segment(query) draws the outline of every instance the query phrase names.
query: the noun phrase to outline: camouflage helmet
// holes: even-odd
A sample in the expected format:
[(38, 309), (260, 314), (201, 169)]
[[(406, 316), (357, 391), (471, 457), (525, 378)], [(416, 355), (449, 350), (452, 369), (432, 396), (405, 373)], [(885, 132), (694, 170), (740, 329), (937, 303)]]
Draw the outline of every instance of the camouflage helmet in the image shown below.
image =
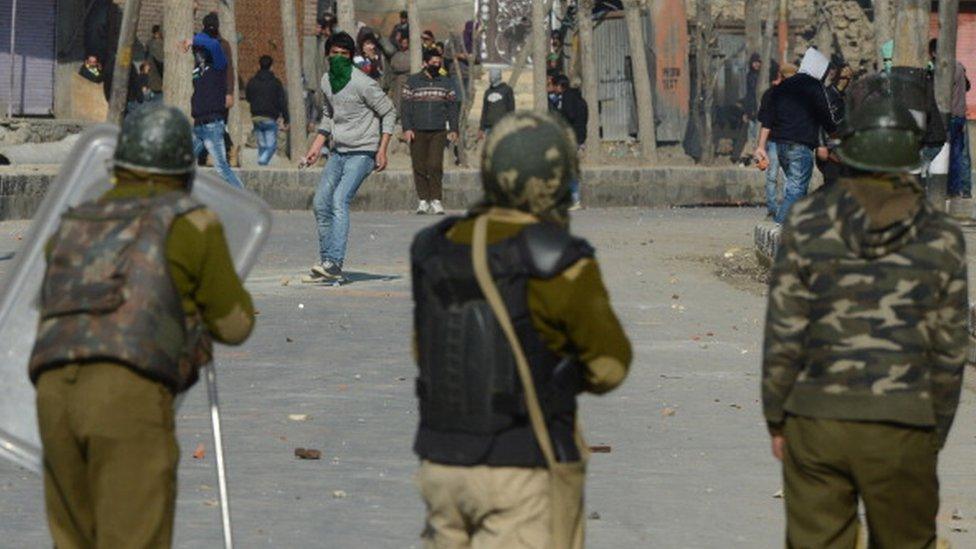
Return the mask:
[(193, 173), (195, 167), (192, 136), (192, 127), (188, 118), (178, 109), (166, 106), (160, 106), (139, 111), (128, 116), (123, 123), (114, 157), (115, 166), (154, 174), (173, 175)]
[(505, 116), (494, 126), (483, 150), (481, 166), (482, 183), (484, 188), (486, 205), (522, 210), (547, 220), (566, 223), (572, 199), (570, 183), (579, 173), (577, 147), (571, 129), (563, 122), (548, 114), (526, 111), (518, 111)]
[(838, 155), (845, 164), (860, 170), (875, 172), (910, 172), (921, 165), (921, 140), (923, 136), (924, 113), (925, 83), (917, 74), (902, 71), (897, 73), (884, 73), (866, 78), (855, 84), (848, 96), (848, 113), (840, 129), (840, 145), (837, 150)]

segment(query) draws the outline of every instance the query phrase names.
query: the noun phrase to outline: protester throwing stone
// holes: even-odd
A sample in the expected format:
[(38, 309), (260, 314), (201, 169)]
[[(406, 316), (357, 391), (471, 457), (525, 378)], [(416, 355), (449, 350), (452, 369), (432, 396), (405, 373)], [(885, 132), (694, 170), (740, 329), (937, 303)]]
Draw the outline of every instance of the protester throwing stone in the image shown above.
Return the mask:
[(762, 399), (775, 457), (783, 462), (788, 547), (854, 547), (859, 533), (858, 498), (866, 508), (870, 547), (935, 547), (939, 489), (936, 467), (940, 448), (945, 444), (958, 404), (968, 344), (966, 255), (963, 236), (957, 224), (927, 203), (918, 178), (909, 173), (919, 167), (922, 131), (900, 98), (892, 96), (889, 76), (875, 76), (863, 85), (874, 92), (849, 94), (864, 100), (850, 105), (837, 152), (851, 174), (829, 188), (797, 202), (783, 227), (781, 243), (771, 276), (762, 373)]
[(428, 511), (422, 538), (427, 548), (583, 547), (583, 485), (588, 451), (576, 422), (578, 392), (605, 393), (623, 383), (631, 360), (631, 346), (610, 304), (592, 246), (568, 233), (570, 197), (569, 181), (578, 170), (576, 149), (568, 127), (546, 114), (518, 111), (499, 121), (489, 137), (482, 156), (483, 201), (464, 217), (448, 219), (418, 234), (411, 248), (420, 417), (414, 448), (421, 461), (419, 486)]

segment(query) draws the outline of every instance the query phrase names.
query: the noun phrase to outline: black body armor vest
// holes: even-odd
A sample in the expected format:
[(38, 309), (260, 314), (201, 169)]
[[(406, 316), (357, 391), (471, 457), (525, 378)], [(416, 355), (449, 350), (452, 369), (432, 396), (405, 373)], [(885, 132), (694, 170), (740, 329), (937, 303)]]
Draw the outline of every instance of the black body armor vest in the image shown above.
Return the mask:
[[(415, 449), (422, 458), (441, 463), (470, 465), (541, 466), (545, 463), (532, 433), (512, 350), (481, 290), (474, 274), (470, 245), (453, 243), (445, 235), (458, 219), (449, 219), (419, 234), (412, 248), (412, 274), (420, 374), (417, 379), (417, 392), (420, 402), (420, 428)], [(574, 239), (561, 227), (541, 223), (528, 226), (519, 235), (488, 246), (488, 264), (530, 365), (533, 379), (556, 446), (563, 462), (579, 459), (572, 437), (577, 394), (581, 389), (581, 369), (574, 357), (565, 358), (549, 349), (533, 325), (527, 297), (529, 278), (553, 278), (581, 259), (593, 256), (592, 248), (582, 240)]]

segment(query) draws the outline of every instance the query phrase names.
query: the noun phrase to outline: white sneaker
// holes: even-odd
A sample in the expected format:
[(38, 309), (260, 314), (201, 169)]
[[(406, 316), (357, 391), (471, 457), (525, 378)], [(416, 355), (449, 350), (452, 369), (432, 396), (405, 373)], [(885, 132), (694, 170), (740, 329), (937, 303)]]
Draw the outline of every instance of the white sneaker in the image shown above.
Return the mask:
[(431, 209), (431, 205), (425, 200), (420, 200), (417, 207), (416, 212), (417, 215), (425, 215), (429, 213)]
[(430, 213), (437, 215), (444, 215), (445, 211), (443, 206), (440, 200), (433, 200), (430, 204)]
[(580, 201), (576, 201), (570, 206), (569, 211), (578, 211), (583, 209), (583, 207)]

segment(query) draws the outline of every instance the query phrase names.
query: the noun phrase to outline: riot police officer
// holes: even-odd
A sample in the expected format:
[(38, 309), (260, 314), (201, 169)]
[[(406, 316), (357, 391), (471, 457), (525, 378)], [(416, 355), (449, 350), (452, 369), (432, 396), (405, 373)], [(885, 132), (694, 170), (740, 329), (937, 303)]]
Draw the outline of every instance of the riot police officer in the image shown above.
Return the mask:
[(38, 337), (30, 359), (30, 379), (36, 384), (38, 420), (43, 445), (45, 498), (50, 531), (57, 548), (118, 547), (167, 547), (171, 545), (176, 491), (178, 449), (174, 432), (173, 396), (191, 386), (197, 379), (197, 368), (210, 359), (212, 340), (238, 345), (248, 337), (254, 322), (253, 304), (235, 272), (219, 218), (188, 195), (195, 172), (190, 121), (179, 111), (165, 106), (134, 113), (124, 122), (114, 159), (114, 187), (100, 198), (67, 211), (47, 248), (48, 263), (41, 291)]
[(583, 541), (582, 484), (587, 451), (576, 425), (576, 395), (581, 391), (604, 394), (624, 381), (631, 359), (631, 347), (611, 306), (592, 247), (568, 232), (568, 209), (573, 204), (569, 183), (579, 170), (572, 130), (546, 113), (516, 112), (500, 120), (486, 143), (482, 160), (483, 201), (462, 218), (450, 218), (418, 234), (411, 249), (420, 416), (414, 449), (422, 461), (418, 482), (428, 511), (423, 537), (427, 547), (580, 547)]
[(927, 201), (918, 178), (910, 173), (920, 165), (922, 130), (895, 89), (923, 89), (922, 82), (904, 87), (890, 75), (878, 75), (858, 83), (853, 91), (837, 152), (849, 173), (834, 185), (797, 203), (783, 228), (781, 244), (771, 276), (762, 381), (763, 408), (772, 438), (772, 452), (783, 464), (788, 546), (854, 548), (859, 534), (858, 498), (865, 504), (871, 547), (935, 547), (938, 503), (937, 454), (946, 441), (958, 404), (968, 343), (966, 256), (961, 228)]

